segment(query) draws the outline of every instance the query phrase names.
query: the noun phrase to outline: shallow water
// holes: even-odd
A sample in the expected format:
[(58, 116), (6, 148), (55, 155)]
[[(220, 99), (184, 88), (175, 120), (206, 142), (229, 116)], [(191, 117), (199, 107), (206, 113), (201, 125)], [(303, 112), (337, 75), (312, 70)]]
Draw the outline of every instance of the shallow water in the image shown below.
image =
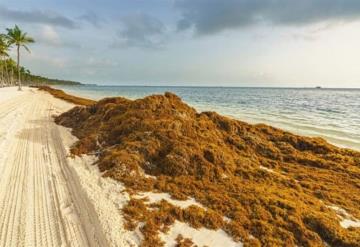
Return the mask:
[(172, 92), (180, 96), (186, 102), (200, 111), (216, 111), (224, 115), (229, 115), (241, 120), (253, 123), (264, 123), (290, 131), (294, 133), (310, 136), (319, 136), (325, 138), (330, 142), (339, 146), (360, 150), (360, 89), (322, 89), (266, 88), (192, 87), (153, 87), (131, 86), (57, 86), (66, 92), (94, 99), (100, 99), (105, 97), (120, 96), (132, 99), (141, 98), (148, 95), (162, 93), (167, 91)]

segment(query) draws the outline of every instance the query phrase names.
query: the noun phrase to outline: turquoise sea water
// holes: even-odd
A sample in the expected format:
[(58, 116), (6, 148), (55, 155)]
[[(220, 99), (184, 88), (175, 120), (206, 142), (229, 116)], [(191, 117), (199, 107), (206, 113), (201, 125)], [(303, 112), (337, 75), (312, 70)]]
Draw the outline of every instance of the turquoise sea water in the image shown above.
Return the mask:
[(312, 89), (278, 88), (254, 88), (202, 87), (153, 87), (131, 86), (57, 86), (69, 93), (95, 99), (100, 99), (106, 97), (120, 96), (132, 99), (141, 98), (148, 95), (163, 93), (167, 91), (172, 92), (178, 95), (186, 102), (195, 108), (199, 111), (216, 111), (221, 114), (228, 115), (247, 122), (254, 123), (264, 123), (290, 131), (294, 133), (310, 136), (319, 136), (325, 138), (330, 142), (339, 146), (360, 150), (360, 89)]

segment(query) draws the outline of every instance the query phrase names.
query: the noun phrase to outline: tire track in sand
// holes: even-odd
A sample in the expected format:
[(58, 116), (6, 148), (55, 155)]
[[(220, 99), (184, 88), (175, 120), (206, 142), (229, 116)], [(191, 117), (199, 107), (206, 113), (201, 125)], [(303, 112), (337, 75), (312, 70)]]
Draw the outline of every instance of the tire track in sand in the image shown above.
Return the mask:
[[(0, 179), (0, 246), (108, 246), (103, 233), (98, 227), (97, 215), (89, 205), (86, 197), (81, 191), (79, 183), (68, 167), (66, 156), (66, 150), (62, 143), (57, 126), (53, 122), (51, 116), (53, 106), (41, 96), (34, 97), (34, 93), (27, 91), (20, 100), (1, 102), (0, 106), (3, 110), (0, 119), (7, 126), (17, 129), (12, 137), (5, 139), (3, 145), (7, 147), (7, 153), (3, 160), (0, 160), (0, 166), (3, 170)], [(23, 113), (10, 117), (11, 112), (20, 111)]]

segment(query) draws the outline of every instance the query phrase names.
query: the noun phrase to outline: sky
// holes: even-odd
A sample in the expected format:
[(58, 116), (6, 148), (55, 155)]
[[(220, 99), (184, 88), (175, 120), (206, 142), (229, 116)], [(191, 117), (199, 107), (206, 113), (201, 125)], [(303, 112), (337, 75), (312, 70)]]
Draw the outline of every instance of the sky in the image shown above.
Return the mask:
[(0, 32), (5, 32), (5, 28), (17, 25), (35, 39), (36, 43), (30, 45), (31, 53), (22, 50), (21, 63), (33, 73), (53, 78), (108, 85), (161, 85), (194, 86), (314, 87), (315, 86), (360, 88), (360, 0), (153, 0), (25, 0), (21, 1), (7, 0), (0, 0)]

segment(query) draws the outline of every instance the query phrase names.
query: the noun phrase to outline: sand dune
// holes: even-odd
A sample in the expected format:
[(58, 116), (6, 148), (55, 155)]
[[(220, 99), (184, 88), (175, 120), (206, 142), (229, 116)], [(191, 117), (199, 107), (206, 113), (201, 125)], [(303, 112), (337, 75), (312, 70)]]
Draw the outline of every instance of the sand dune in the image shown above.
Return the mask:
[(0, 225), (0, 246), (128, 246), (137, 244), (137, 238), (136, 234), (124, 230), (119, 207), (128, 200), (126, 194), (122, 194), (124, 198), (115, 200), (112, 193), (121, 189), (119, 184), (114, 184), (108, 179), (101, 178), (99, 173), (88, 166), (90, 157), (78, 158), (74, 160), (67, 157), (69, 146), (75, 141), (67, 129), (53, 124), (52, 115), (70, 109), (73, 105), (54, 98), (47, 94), (26, 87), (21, 93), (14, 88), (2, 88), (0, 92)]

